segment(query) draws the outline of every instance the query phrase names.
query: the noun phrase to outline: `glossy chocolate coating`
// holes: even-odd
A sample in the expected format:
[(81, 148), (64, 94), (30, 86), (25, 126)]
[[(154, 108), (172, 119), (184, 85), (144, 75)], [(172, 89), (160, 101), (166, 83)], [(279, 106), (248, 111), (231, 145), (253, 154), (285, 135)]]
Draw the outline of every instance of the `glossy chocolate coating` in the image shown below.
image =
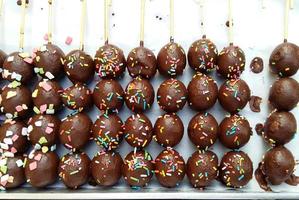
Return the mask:
[(1, 68), (3, 68), (3, 64), (6, 58), (7, 58), (7, 54), (3, 51), (0, 49), (0, 73), (1, 71), (0, 78), (1, 81), (2, 77), (2, 73), (3, 69)]

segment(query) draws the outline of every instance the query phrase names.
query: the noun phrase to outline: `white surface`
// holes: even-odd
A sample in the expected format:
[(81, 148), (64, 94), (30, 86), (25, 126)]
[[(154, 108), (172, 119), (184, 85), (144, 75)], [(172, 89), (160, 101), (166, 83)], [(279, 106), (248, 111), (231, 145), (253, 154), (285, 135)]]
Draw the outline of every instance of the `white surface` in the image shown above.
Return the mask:
[[(269, 88), (275, 78), (268, 70), (268, 58), (274, 47), (283, 41), (282, 35), (283, 31), (283, 0), (265, 0), (266, 9), (261, 9), (261, 0), (233, 0), (234, 32), (235, 44), (239, 45), (246, 53), (246, 69), (241, 77), (247, 81), (254, 95), (263, 97), (262, 112), (258, 113), (251, 112), (248, 105), (239, 113), (246, 116), (254, 130), (255, 124), (264, 121), (269, 113), (267, 99)], [(140, 5), (138, 0), (113, 0), (111, 12), (116, 14), (110, 18), (110, 42), (122, 48), (127, 56), (130, 50), (139, 44), (139, 9)], [(79, 32), (80, 0), (55, 0), (54, 5), (55, 24), (53, 42), (57, 44), (67, 53), (79, 46)], [(169, 7), (168, 0), (147, 0), (146, 6), (145, 39), (145, 46), (153, 50), (156, 55), (160, 48), (169, 41), (168, 20)], [(190, 44), (201, 37), (199, 24), (200, 20), (199, 8), (194, 0), (175, 0), (175, 41), (181, 44), (187, 53)], [(25, 34), (25, 49), (29, 51), (43, 43), (43, 37), (47, 30), (47, 0), (30, 0), (30, 7), (27, 16)], [(227, 0), (207, 0), (206, 5), (206, 28), (207, 36), (217, 45), (219, 52), (227, 43), (227, 32), (225, 24), (227, 17)], [(4, 15), (0, 22), (1, 31), (0, 36), (0, 47), (7, 53), (18, 50), (18, 37), (20, 13), (20, 7), (16, 6), (15, 0), (4, 0)], [(88, 11), (85, 49), (93, 56), (98, 47), (103, 45), (103, 1), (95, 0), (87, 0)], [(172, 190), (181, 194), (169, 193), (169, 197), (176, 198), (212, 198), (231, 198), (235, 195), (248, 198), (252, 197), (263, 198), (270, 197), (269, 193), (263, 193), (254, 179), (239, 193), (228, 194), (216, 193), (200, 193), (191, 189), (186, 177), (181, 186)], [(196, 149), (189, 140), (186, 131), (189, 121), (195, 113), (187, 105), (178, 114), (184, 122), (185, 128), (184, 138), (175, 148), (184, 156), (185, 162)], [(249, 154), (256, 168), (264, 153), (268, 147), (254, 131), (251, 140), (242, 150)], [(299, 1), (295, 1), (295, 9), (290, 12), (289, 41), (299, 44), (299, 31), (298, 27), (299, 15)], [(251, 59), (256, 56), (264, 58), (265, 68), (261, 74), (255, 74), (250, 71), (249, 66)], [(159, 108), (155, 100), (154, 105), (146, 114), (154, 124), (157, 117), (164, 113)], [(214, 115), (219, 123), (226, 114), (218, 103), (209, 112)], [(299, 139), (298, 135), (286, 146), (293, 151), (295, 158), (299, 159), (298, 143)], [(147, 149), (155, 159), (162, 148), (153, 140)], [(284, 184), (273, 189), (278, 192), (298, 192), (299, 187), (294, 187)], [(168, 197), (167, 194), (157, 193), (143, 194), (138, 191), (134, 197), (157, 198)], [(187, 86), (194, 72), (187, 66), (183, 76), (179, 77)], [(227, 150), (217, 142), (211, 149), (217, 153), (220, 159)], [(122, 195), (105, 193), (96, 195), (93, 190), (90, 197), (114, 198), (125, 197)], [(157, 73), (151, 81), (156, 92), (159, 84), (165, 79)], [(213, 192), (226, 191), (225, 187), (215, 181), (209, 188)], [(91, 141), (86, 150), (92, 158), (99, 148)], [(123, 157), (132, 149), (124, 140), (119, 151)], [(120, 113), (123, 122), (132, 113), (124, 106)], [(109, 192), (119, 192), (129, 188), (122, 182)], [(154, 178), (148, 188), (164, 191)], [(19, 193), (14, 194), (1, 194), (0, 198), (17, 197), (29, 197)], [(120, 81), (123, 87), (132, 79), (127, 73)], [(69, 47), (63, 43), (68, 35), (74, 38), (73, 42)], [(90, 113), (94, 121), (99, 112), (95, 107)], [(218, 87), (224, 82), (214, 73), (213, 77), (217, 79)], [(72, 84), (65, 78), (61, 86), (66, 87)], [(299, 114), (298, 106), (293, 110), (298, 122)], [(68, 198), (73, 197), (63, 193), (56, 196), (60, 198)], [(89, 197), (89, 195), (73, 193), (78, 198)], [(286, 198), (288, 194), (280, 195), (273, 193), (273, 197)], [(61, 146), (58, 153), (61, 155), (68, 152)], [(97, 188), (96, 192), (102, 193), (102, 188)], [(95, 83), (98, 79), (89, 86), (93, 89)], [(62, 113), (61, 118), (65, 117), (68, 113)], [(288, 196), (298, 197), (299, 193)], [(34, 197), (38, 198), (40, 194), (36, 193)], [(63, 187), (59, 184), (52, 187)], [(162, 17), (161, 21), (155, 16)], [(298, 81), (299, 73), (295, 77)], [(146, 188), (140, 192), (147, 192)], [(255, 191), (259, 193), (254, 196)], [(46, 196), (50, 198), (54, 196)]]

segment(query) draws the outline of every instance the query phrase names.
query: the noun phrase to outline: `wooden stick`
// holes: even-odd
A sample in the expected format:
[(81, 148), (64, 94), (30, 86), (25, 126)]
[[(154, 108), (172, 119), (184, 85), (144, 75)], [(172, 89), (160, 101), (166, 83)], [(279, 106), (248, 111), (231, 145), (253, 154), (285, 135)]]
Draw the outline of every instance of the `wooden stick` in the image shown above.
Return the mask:
[(24, 50), (24, 29), (25, 25), (26, 9), (26, 0), (22, 0), (21, 10), (22, 8), (21, 17), (20, 29), (19, 38), (19, 48), (20, 50), (18, 51), (23, 52)]
[(110, 2), (109, 0), (104, 0), (104, 39), (106, 44), (108, 44), (109, 36), (109, 18), (108, 14), (109, 12), (108, 10)]
[(48, 43), (52, 43), (52, 37), (53, 27), (53, 23), (52, 21), (53, 19), (52, 14), (53, 16), (52, 7), (53, 0), (48, 0)]
[(144, 28), (145, 12), (145, 0), (141, 0), (141, 12), (140, 27), (140, 45), (143, 46), (144, 40)]
[(169, 26), (170, 30), (170, 42), (173, 42), (174, 40), (174, 0), (170, 0), (170, 28)]
[(86, 16), (86, 0), (81, 0), (81, 12), (80, 27), (80, 47), (79, 47), (82, 52), (84, 49), (84, 40), (85, 26), (86, 18), (85, 20)]
[(204, 18), (204, 0), (200, 0), (199, 4), (200, 8), (200, 18), (201, 16), (200, 22), (201, 32), (203, 37), (205, 37), (206, 33), (205, 33)]
[(290, 2), (290, 0), (285, 0), (285, 7), (284, 22), (284, 41), (287, 42), (288, 38), (288, 32), (289, 18)]
[(233, 26), (232, 28), (233, 24), (232, 11), (232, 0), (228, 0), (229, 7), (228, 10), (229, 8), (228, 12), (229, 24), (228, 30), (229, 38), (229, 44), (232, 45), (233, 43)]

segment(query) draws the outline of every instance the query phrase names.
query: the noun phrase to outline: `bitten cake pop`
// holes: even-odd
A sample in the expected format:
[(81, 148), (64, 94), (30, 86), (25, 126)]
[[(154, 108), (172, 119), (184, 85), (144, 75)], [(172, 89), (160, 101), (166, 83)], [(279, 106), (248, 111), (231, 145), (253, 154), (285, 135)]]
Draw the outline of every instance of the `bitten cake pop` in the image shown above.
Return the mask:
[(143, 112), (149, 109), (153, 103), (154, 101), (154, 97), (155, 95), (153, 87), (149, 81), (145, 79), (140, 79), (142, 78), (138, 77), (129, 82), (128, 84), (125, 91), (125, 100), (127, 107), (131, 110), (135, 112)]
[(48, 79), (44, 79), (38, 83), (36, 87), (32, 93), (32, 96), (34, 107), (33, 109), (36, 114), (53, 114), (60, 110), (62, 106), (62, 102), (60, 94), (62, 92), (62, 88), (60, 86), (58, 82), (49, 80)]
[(188, 177), (190, 184), (195, 188), (204, 188), (210, 185), (218, 176), (218, 158), (216, 154), (214, 152), (210, 151), (203, 151), (199, 150), (199, 151), (194, 152), (191, 157), (189, 157), (186, 167), (186, 173)]
[(182, 121), (179, 117), (179, 116), (173, 113), (174, 114), (165, 114), (161, 116), (159, 116), (154, 126), (153, 133), (154, 131), (153, 139), (159, 144), (164, 147), (173, 147), (178, 144), (181, 140), (183, 136), (184, 132), (184, 126)]
[(28, 156), (28, 157), (25, 164), (25, 175), (28, 183), (34, 187), (35, 188), (44, 188), (54, 183), (57, 179), (58, 175), (58, 171), (59, 159), (56, 153), (49, 151), (45, 152), (33, 150)]
[(100, 116), (99, 116), (97, 120), (95, 122), (92, 128), (92, 131), (93, 137), (97, 144), (108, 150), (111, 150), (116, 149), (122, 140), (124, 132), (124, 128), (123, 123), (120, 117), (115, 114), (104, 114)]
[(155, 174), (160, 184), (165, 187), (170, 188), (178, 186), (183, 179), (185, 175), (185, 163), (183, 158), (178, 152), (173, 149), (169, 147), (168, 148), (164, 150), (159, 154), (155, 160)]
[(219, 177), (222, 183), (226, 185), (227, 187), (240, 188), (248, 184), (248, 182), (252, 179), (253, 171), (253, 165), (251, 160), (247, 154), (242, 151), (230, 151), (225, 154), (222, 159), (220, 164), (219, 171)]
[(91, 137), (92, 120), (91, 120), (87, 114), (83, 113), (76, 113), (78, 114), (68, 116), (67, 118), (63, 119), (60, 125), (59, 134), (59, 139), (60, 141), (65, 147), (74, 151), (82, 149), (87, 144)]
[(30, 90), (26, 87), (16, 82), (13, 82), (3, 88), (2, 89), (1, 97), (0, 99), (1, 111), (4, 113), (7, 118), (15, 118), (19, 117), (23, 118), (27, 116), (30, 112), (32, 108), (32, 101), (31, 94)]
[(122, 168), (122, 172), (125, 182), (133, 188), (137, 189), (141, 187), (147, 186), (150, 181), (151, 181), (153, 175), (154, 167), (153, 161), (151, 155), (146, 151), (132, 151), (126, 156), (124, 160), (124, 164)]
[(238, 149), (242, 147), (246, 144), (247, 144), (252, 134), (252, 130), (249, 123), (245, 117), (236, 114), (234, 115), (228, 116), (223, 119), (219, 126), (218, 133), (219, 139), (222, 144), (226, 147), (232, 149)]
[(132, 114), (126, 121), (124, 125), (124, 130), (125, 134), (124, 136), (126, 140), (132, 147), (143, 148), (145, 147), (151, 142), (153, 133), (153, 129), (151, 121), (143, 114)]
[(118, 111), (122, 108), (124, 101), (124, 91), (122, 87), (117, 81), (113, 80), (103, 80), (99, 82), (98, 82), (93, 91), (93, 99), (94, 103), (98, 108), (98, 109), (102, 111), (106, 111), (114, 113), (118, 113)]
[(299, 84), (295, 79), (289, 78), (280, 78), (274, 82), (270, 90), (269, 97), (269, 101), (271, 105), (275, 108), (279, 110), (283, 110), (287, 111), (291, 110), (296, 107), (299, 101)]
[(87, 182), (89, 180), (90, 172), (90, 160), (88, 156), (88, 155), (83, 152), (81, 153), (69, 153), (63, 156), (60, 160), (58, 170), (59, 176), (64, 184), (69, 188), (74, 189), (76, 189)]
[(158, 89), (157, 94), (157, 101), (161, 109), (162, 109), (167, 112), (173, 113), (183, 109), (184, 106), (187, 100), (187, 90), (185, 86), (181, 81), (174, 79), (171, 78), (162, 82)]
[(28, 124), (28, 129), (27, 127), (28, 135), (29, 139), (32, 144), (35, 145), (37, 144), (41, 146), (47, 146), (49, 147), (55, 144), (58, 137), (59, 128), (60, 124), (60, 121), (56, 116), (52, 115), (44, 115), (38, 114), (40, 115), (35, 115), (31, 118), (29, 119)]
[(216, 102), (217, 101), (218, 87), (215, 80), (211, 77), (207, 75), (200, 73), (196, 73), (193, 77), (189, 84), (187, 89), (188, 91), (188, 101), (191, 108), (197, 111), (201, 111), (206, 110), (212, 107)]
[(80, 83), (76, 83), (75, 85), (71, 86), (63, 91), (62, 96), (61, 94), (62, 98), (63, 104), (70, 109), (74, 110), (78, 110), (79, 112), (89, 109), (92, 105), (93, 104), (92, 99), (92, 93), (88, 87), (84, 84)]
[(218, 124), (215, 118), (209, 113), (197, 113), (190, 121), (188, 127), (188, 134), (189, 138), (194, 145), (196, 145), (197, 148), (201, 149), (206, 150), (216, 142), (217, 138)]
[(122, 175), (122, 171), (123, 163), (122, 157), (116, 152), (110, 152), (112, 151), (104, 152), (106, 151), (101, 151), (92, 159), (91, 166), (91, 173), (94, 180), (95, 180), (98, 185), (103, 186), (112, 186), (118, 183)]
[(245, 81), (241, 79), (230, 79), (232, 80), (228, 80), (223, 83), (219, 90), (218, 97), (219, 102), (223, 108), (227, 111), (231, 113), (236, 113), (243, 109), (246, 105), (250, 99), (250, 96), (251, 92), (249, 87)]

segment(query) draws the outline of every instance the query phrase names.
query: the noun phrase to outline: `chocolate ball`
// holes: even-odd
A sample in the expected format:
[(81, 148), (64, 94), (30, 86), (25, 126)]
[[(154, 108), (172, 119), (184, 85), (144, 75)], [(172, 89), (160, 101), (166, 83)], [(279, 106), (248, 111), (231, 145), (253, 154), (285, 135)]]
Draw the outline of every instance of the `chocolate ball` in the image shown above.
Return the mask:
[(189, 49), (188, 54), (188, 62), (191, 68), (198, 72), (210, 72), (214, 70), (216, 66), (217, 62), (218, 51), (216, 45), (210, 40), (204, 37), (201, 39), (197, 40), (193, 42)]
[(104, 114), (100, 116), (99, 116), (97, 120), (95, 122), (92, 128), (92, 131), (93, 137), (96, 142), (99, 146), (101, 146), (107, 150), (112, 150), (117, 148), (121, 142), (123, 137), (124, 131), (123, 133), (124, 128), (123, 123), (121, 119), (118, 115), (114, 114)]
[(142, 112), (147, 110), (150, 108), (154, 101), (154, 97), (155, 95), (153, 87), (149, 81), (148, 80), (137, 77), (130, 82), (128, 84), (125, 91), (125, 101), (128, 108), (134, 112)]
[(109, 151), (108, 152), (102, 151), (97, 154), (92, 160), (91, 165), (91, 173), (93, 178), (96, 182), (98, 185), (105, 186), (112, 186), (118, 183), (122, 175), (122, 171), (123, 161), (121, 157), (117, 152), (113, 152)]
[(114, 78), (118, 78), (124, 74), (126, 66), (126, 61), (122, 50), (119, 48), (115, 46), (110, 44), (107, 44), (101, 47), (100, 47), (95, 56), (96, 71), (101, 78), (107, 78), (109, 79)]
[(3, 64), (3, 68), (2, 75), (3, 79), (10, 81), (14, 81), (15, 80), (22, 83), (27, 84), (32, 81), (34, 74), (33, 68), (32, 61), (28, 53), (26, 53), (14, 52), (7, 56)]
[(197, 111), (201, 111), (206, 110), (210, 108), (216, 103), (217, 99), (218, 91), (218, 87), (215, 80), (213, 80), (210, 76), (200, 73), (196, 73), (193, 77), (189, 84), (187, 89), (188, 91), (188, 101), (191, 108)]
[(249, 87), (245, 81), (241, 79), (232, 79), (224, 82), (221, 86), (219, 90), (218, 97), (219, 102), (224, 109), (230, 113), (237, 113), (244, 108), (250, 99), (250, 96), (251, 92)]
[(35, 188), (44, 188), (54, 183), (57, 179), (58, 173), (59, 159), (56, 153), (49, 151), (44, 153), (44, 152), (38, 150), (38, 151), (33, 150), (28, 156), (28, 158), (25, 165), (25, 174), (28, 182)]
[(209, 113), (197, 113), (190, 121), (188, 127), (188, 134), (189, 138), (194, 145), (196, 145), (197, 148), (201, 149), (206, 150), (216, 142), (217, 138), (218, 124), (215, 118)]
[(74, 50), (70, 52), (70, 53), (66, 55), (64, 63), (64, 70), (69, 79), (74, 83), (79, 82), (86, 83), (90, 81), (93, 78), (95, 70), (95, 65), (93, 59), (90, 55), (85, 52), (81, 50)]
[(219, 54), (219, 55), (217, 59), (217, 71), (223, 78), (228, 79), (235, 79), (239, 78), (242, 72), (243, 72), (245, 68), (245, 64), (246, 58), (245, 60), (245, 55), (242, 49), (237, 46), (229, 45), (229, 46), (224, 48)]
[(297, 73), (299, 66), (299, 47), (293, 43), (285, 42), (276, 47), (271, 54), (269, 61), (270, 68), (273, 73), (277, 74), (282, 77), (292, 76), (293, 75)]
[(103, 80), (99, 82), (98, 82), (94, 89), (93, 94), (93, 99), (94, 103), (98, 108), (98, 109), (102, 111), (106, 111), (114, 113), (118, 113), (121, 108), (122, 108), (124, 101), (124, 91), (122, 87), (117, 81), (113, 80)]
[(25, 178), (24, 168), (23, 163), (24, 165), (24, 160), (23, 156), (6, 157), (2, 156), (4, 157), (0, 157), (0, 178), (1, 180), (0, 185), (0, 189), (3, 189), (1, 190), (16, 188), (20, 186), (26, 182), (26, 176)]
[(130, 76), (135, 78), (136, 77), (140, 76), (143, 78), (149, 79), (153, 77), (155, 75), (157, 67), (157, 61), (155, 56), (153, 52), (149, 49), (142, 46), (135, 48), (128, 54), (127, 61), (127, 68)]
[(291, 141), (294, 137), (297, 131), (297, 124), (296, 119), (292, 113), (283, 111), (277, 111), (272, 113), (271, 113), (269, 117), (267, 119), (264, 126), (263, 136), (266, 141), (273, 146), (276, 146), (283, 145)]
[(219, 171), (220, 169), (219, 177), (223, 184), (224, 184), (228, 187), (239, 188), (241, 188), (249, 183), (248, 182), (252, 179), (253, 171), (253, 165), (251, 160), (247, 154), (242, 151), (230, 151), (225, 154), (222, 159), (220, 164)]
[(77, 83), (76, 84), (64, 90), (62, 96), (62, 100), (65, 106), (73, 110), (78, 110), (79, 112), (89, 109), (92, 105), (93, 104), (92, 99), (92, 93), (88, 87), (85, 84)]
[(173, 113), (174, 114), (165, 114), (161, 116), (159, 116), (154, 126), (153, 133), (154, 133), (153, 137), (155, 141), (163, 147), (173, 147), (177, 145), (181, 140), (183, 136), (184, 132), (184, 126), (182, 121), (179, 117), (179, 116)]
[(32, 97), (34, 106), (33, 110), (34, 110), (36, 114), (53, 114), (60, 110), (62, 106), (62, 102), (60, 94), (62, 92), (62, 88), (60, 86), (58, 82), (49, 80), (47, 79), (42, 79), (44, 80), (40, 81), (34, 90), (32, 94)]
[(295, 79), (289, 78), (280, 78), (274, 82), (270, 90), (269, 99), (270, 104), (275, 108), (279, 110), (282, 110), (289, 111), (296, 107), (299, 101), (299, 84)]
[(153, 129), (151, 121), (143, 114), (132, 114), (126, 121), (124, 125), (124, 128), (125, 138), (129, 145), (133, 146), (131, 147), (143, 148), (145, 147), (151, 142), (153, 133)]
[(238, 149), (242, 147), (246, 144), (247, 144), (252, 134), (252, 130), (249, 123), (245, 117), (236, 114), (234, 115), (228, 116), (223, 119), (219, 126), (218, 133), (219, 139), (222, 144), (226, 147), (232, 149)]
[(154, 167), (153, 161), (151, 155), (146, 151), (132, 151), (126, 156), (124, 160), (124, 164), (122, 168), (122, 172), (125, 182), (129, 185), (134, 188), (138, 188), (143, 187), (148, 185), (148, 184), (151, 180), (153, 175)]
[(178, 44), (174, 42), (171, 42), (162, 47), (157, 57), (157, 65), (159, 72), (163, 75), (167, 77), (175, 77), (182, 74), (185, 68), (186, 64), (186, 55), (184, 49)]
[(14, 154), (18, 154), (23, 153), (27, 150), (28, 146), (27, 133), (27, 126), (21, 121), (10, 120), (6, 120), (0, 127), (0, 144), (1, 148), (0, 149), (0, 153), (6, 152), (6, 151), (10, 152)]
[(1, 107), (1, 111), (5, 114), (6, 118), (16, 118), (18, 117), (23, 118), (27, 116), (30, 112), (32, 108), (32, 101), (31, 94), (30, 90), (26, 87), (22, 85), (11, 83), (3, 88), (2, 91), (0, 101)]
[(176, 112), (182, 109), (183, 109), (184, 106), (187, 100), (187, 90), (185, 86), (181, 81), (174, 79), (169, 79), (162, 82), (162, 83), (159, 87), (157, 93), (157, 101), (161, 109), (162, 109), (167, 112)]
[(44, 45), (43, 45), (34, 51), (33, 61), (34, 65), (34, 71), (38, 74), (43, 77), (51, 80), (52, 79), (57, 78), (62, 76), (64, 67), (64, 58), (65, 56), (62, 50), (57, 46), (53, 44), (49, 43)]
[(90, 160), (87, 154), (83, 152), (81, 153), (69, 153), (63, 156), (60, 160), (58, 170), (59, 176), (66, 187), (73, 189), (76, 189), (81, 186), (85, 184), (89, 179), (90, 173)]
[(60, 125), (59, 134), (59, 139), (62, 144), (67, 148), (72, 150), (73, 151), (79, 150), (84, 148), (84, 147), (88, 142), (90, 140), (91, 136), (92, 121), (87, 114), (83, 113), (76, 113), (78, 114), (68, 116), (68, 117), (64, 119)]
[(194, 152), (191, 157), (189, 157), (186, 167), (186, 173), (188, 177), (190, 184), (195, 188), (203, 188), (209, 186), (212, 182), (214, 180), (218, 177), (218, 158), (217, 156), (214, 152), (210, 151), (203, 151), (199, 150)]
[(30, 142), (34, 145), (39, 144), (37, 145), (43, 146), (47, 146), (49, 147), (55, 144), (57, 140), (59, 131), (60, 121), (55, 115), (44, 115), (38, 114), (29, 119), (28, 123), (28, 127), (27, 129)]
[(183, 179), (185, 175), (185, 163), (183, 158), (178, 152), (171, 148), (166, 148), (168, 149), (165, 149), (159, 154), (155, 160), (155, 172), (158, 182), (164, 187), (170, 188), (178, 186)]
[(3, 69), (3, 64), (6, 58), (7, 58), (7, 54), (3, 51), (0, 49), (0, 74), (1, 72), (0, 76), (0, 80), (2, 80), (2, 74), (3, 70), (2, 67)]

